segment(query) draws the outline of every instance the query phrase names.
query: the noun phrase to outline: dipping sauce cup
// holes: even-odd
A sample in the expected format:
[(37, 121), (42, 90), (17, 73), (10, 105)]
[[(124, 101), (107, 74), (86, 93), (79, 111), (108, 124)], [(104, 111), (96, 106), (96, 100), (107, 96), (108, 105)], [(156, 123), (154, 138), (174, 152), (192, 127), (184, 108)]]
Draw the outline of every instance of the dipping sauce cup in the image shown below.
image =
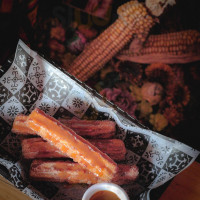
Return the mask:
[(112, 183), (98, 183), (93, 185), (87, 189), (82, 198), (82, 200), (129, 200), (129, 198), (127, 194), (124, 189), (117, 185)]

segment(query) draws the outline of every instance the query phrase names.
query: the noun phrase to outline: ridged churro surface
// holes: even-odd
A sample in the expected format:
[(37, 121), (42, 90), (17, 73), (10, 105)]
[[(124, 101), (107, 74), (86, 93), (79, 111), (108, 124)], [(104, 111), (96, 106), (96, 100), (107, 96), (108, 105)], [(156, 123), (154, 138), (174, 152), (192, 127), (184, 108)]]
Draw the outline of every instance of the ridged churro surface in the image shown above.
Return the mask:
[[(81, 166), (77, 163), (72, 162), (68, 161), (64, 161), (60, 160), (61, 161), (41, 160), (34, 160), (31, 165), (30, 172), (30, 177), (35, 180), (44, 180), (54, 182), (59, 182), (80, 183), (93, 184), (97, 183), (102, 182), (102, 180), (95, 176), (86, 169)], [(115, 175), (115, 177), (113, 177), (112, 182), (120, 185), (127, 184), (131, 183), (131, 182), (135, 181), (138, 176), (139, 172), (138, 173), (138, 168), (134, 165), (119, 164), (118, 167), (118, 171)]]
[(114, 136), (116, 129), (116, 123), (112, 121), (106, 120), (80, 120), (74, 119), (68, 120), (61, 118), (60, 117), (59, 121), (72, 129), (79, 135), (87, 137), (104, 138), (109, 138), (113, 136)]
[(67, 127), (62, 124), (57, 120), (47, 115), (42, 111), (40, 109), (36, 108), (29, 116), (26, 122), (27, 126), (38, 133), (41, 137), (49, 142), (57, 148), (64, 154), (68, 156), (78, 163), (83, 167), (87, 168), (90, 172), (94, 174), (102, 180), (105, 181), (111, 181), (115, 175), (117, 171), (117, 164), (109, 157), (89, 142), (80, 136), (76, 134), (73, 130)]
[[(69, 119), (65, 119), (61, 118), (57, 121), (59, 121), (63, 124), (72, 129), (79, 135), (83, 137), (92, 138), (110, 138), (113, 136), (114, 136), (116, 129), (116, 123), (112, 121), (106, 120), (85, 120)], [(29, 128), (25, 123), (28, 117), (28, 116), (21, 114), (17, 116), (16, 117), (13, 124), (12, 132), (17, 133), (15, 134), (30, 135), (36, 135), (36, 133)]]
[[(23, 139), (22, 142), (22, 153), (24, 158), (27, 159), (50, 158), (64, 158), (67, 156), (63, 154), (62, 154), (59, 149), (52, 145), (48, 142), (39, 137), (40, 138), (33, 138)], [(100, 150), (105, 153), (112, 159), (116, 161), (126, 160), (125, 159), (126, 149), (123, 141), (119, 139), (89, 139), (91, 140), (87, 140), (90, 142)]]
[(38, 160), (34, 160), (31, 165), (30, 172), (30, 177), (35, 180), (55, 182), (62, 182), (75, 183), (79, 183), (94, 184), (100, 182), (100, 179), (86, 169), (82, 167), (77, 163), (75, 163), (68, 161), (50, 161)]

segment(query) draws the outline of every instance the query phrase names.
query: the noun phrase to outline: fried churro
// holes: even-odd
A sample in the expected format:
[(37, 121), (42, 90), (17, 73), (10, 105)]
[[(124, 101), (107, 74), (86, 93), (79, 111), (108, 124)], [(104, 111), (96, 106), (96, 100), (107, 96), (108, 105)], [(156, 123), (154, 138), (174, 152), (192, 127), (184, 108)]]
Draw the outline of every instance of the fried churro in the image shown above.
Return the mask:
[(34, 131), (28, 127), (27, 126), (25, 122), (27, 120), (28, 116), (21, 114), (20, 114), (16, 116), (13, 123), (12, 128), (11, 132), (12, 131), (14, 133), (22, 135), (36, 135), (35, 131)]
[[(116, 123), (112, 121), (106, 120), (87, 120), (69, 119), (59, 118), (58, 122), (59, 121), (63, 124), (72, 129), (79, 135), (83, 137), (94, 138), (110, 138), (113, 136), (114, 136), (116, 129)], [(17, 134), (30, 135), (36, 135), (36, 133), (29, 128), (25, 123), (28, 117), (22, 114), (21, 114), (17, 116), (16, 117), (13, 124), (12, 131), (13, 132)]]
[[(72, 162), (68, 161), (61, 161), (39, 160), (34, 160), (31, 165), (30, 171), (30, 175), (31, 179), (38, 180), (48, 181), (53, 182), (61, 182), (76, 183), (80, 183), (93, 184), (102, 182), (102, 180), (81, 166), (77, 163)], [(119, 185), (128, 184), (134, 181), (135, 181), (138, 176), (139, 172), (138, 171), (138, 167), (134, 165), (119, 164), (118, 167), (118, 171), (115, 175), (111, 181)]]
[(77, 163), (72, 162), (68, 161), (50, 161), (38, 160), (34, 160), (31, 164), (30, 171), (29, 173), (32, 180), (56, 182), (80, 183), (93, 184), (100, 182), (100, 179), (92, 173), (87, 170)]
[(74, 130), (77, 134), (85, 137), (94, 138), (110, 138), (113, 136), (114, 136), (116, 129), (116, 123), (112, 121), (106, 120), (81, 120), (73, 119), (67, 120), (63, 118), (60, 118), (59, 120), (60, 122)]
[[(39, 137), (40, 138), (33, 138), (23, 139), (22, 142), (22, 153), (24, 158), (27, 159), (49, 158), (65, 158), (66, 156), (62, 154), (59, 149), (58, 149), (46, 141)], [(95, 146), (100, 150), (105, 153), (112, 159), (116, 161), (120, 161), (125, 159), (126, 149), (123, 141), (119, 139), (89, 139), (88, 141)]]
[(31, 113), (26, 121), (27, 126), (34, 131), (45, 140), (53, 145), (61, 151), (64, 155), (68, 156), (85, 168), (95, 175), (103, 181), (110, 182), (115, 175), (117, 171), (117, 165), (112, 159), (89, 142), (80, 136), (76, 134), (73, 130), (64, 125), (60, 122), (52, 117), (48, 116), (44, 112), (37, 108)]

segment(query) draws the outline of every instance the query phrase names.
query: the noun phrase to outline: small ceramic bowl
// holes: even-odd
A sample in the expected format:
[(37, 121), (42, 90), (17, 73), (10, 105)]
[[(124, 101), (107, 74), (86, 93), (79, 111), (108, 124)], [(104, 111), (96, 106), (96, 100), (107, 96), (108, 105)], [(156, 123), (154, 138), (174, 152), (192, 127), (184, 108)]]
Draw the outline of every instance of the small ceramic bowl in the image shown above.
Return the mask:
[(88, 188), (84, 194), (82, 198), (82, 200), (90, 200), (90, 199), (96, 192), (100, 191), (104, 191), (104, 190), (112, 192), (116, 194), (120, 200), (129, 200), (129, 198), (127, 194), (124, 189), (117, 185), (112, 183), (97, 183), (99, 184), (95, 184)]

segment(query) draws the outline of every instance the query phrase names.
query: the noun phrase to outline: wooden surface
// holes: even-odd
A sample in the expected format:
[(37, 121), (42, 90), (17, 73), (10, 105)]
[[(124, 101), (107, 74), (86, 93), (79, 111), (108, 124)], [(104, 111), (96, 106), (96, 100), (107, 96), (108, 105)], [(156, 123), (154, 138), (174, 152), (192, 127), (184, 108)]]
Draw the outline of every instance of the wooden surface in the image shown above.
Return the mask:
[(158, 200), (200, 200), (200, 163), (196, 162), (194, 162), (194, 163), (182, 172), (176, 176), (162, 195), (160, 199)]
[[(159, 200), (200, 200), (200, 163), (196, 162), (194, 162), (194, 163), (182, 172), (175, 177), (163, 194)], [(22, 193), (22, 192), (18, 190), (13, 186), (6, 180), (1, 176), (0, 177), (0, 200), (30, 200), (30, 198)]]
[(28, 197), (28, 196), (24, 194), (19, 190), (15, 188), (12, 184), (0, 175), (0, 200), (30, 200), (32, 199)]

